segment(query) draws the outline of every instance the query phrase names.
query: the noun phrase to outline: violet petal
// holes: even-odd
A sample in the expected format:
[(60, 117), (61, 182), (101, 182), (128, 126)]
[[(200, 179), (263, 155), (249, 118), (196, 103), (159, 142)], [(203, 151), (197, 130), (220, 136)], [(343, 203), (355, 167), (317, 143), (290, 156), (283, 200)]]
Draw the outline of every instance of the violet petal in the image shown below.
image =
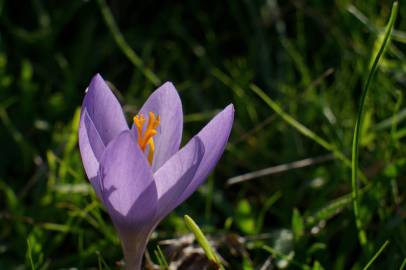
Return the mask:
[(85, 108), (87, 112), (104, 144), (107, 145), (110, 141), (124, 130), (128, 130), (128, 126), (120, 104), (106, 83), (98, 73), (93, 78), (90, 84), (82, 105), (82, 113)]
[(179, 151), (168, 160), (154, 175), (154, 177), (157, 189), (158, 199), (158, 208), (157, 212), (158, 222), (163, 218), (177, 206), (176, 203), (178, 199), (193, 178), (204, 155), (205, 150), (203, 142), (197, 137), (193, 139)]
[(128, 130), (121, 133), (109, 144), (104, 152), (101, 160), (99, 172), (102, 190), (101, 191), (104, 203), (116, 227), (123, 230), (128, 227), (132, 231), (136, 231), (138, 227), (144, 227), (153, 220), (156, 211), (157, 193), (150, 166), (137, 143), (134, 135)]
[(93, 123), (88, 114), (86, 109), (83, 109), (80, 119), (79, 132), (79, 146), (82, 159), (86, 174), (100, 199), (100, 191), (99, 182), (96, 178), (99, 167), (99, 163), (102, 155), (105, 149), (105, 146), (98, 133)]
[(183, 116), (181, 100), (174, 86), (171, 82), (167, 82), (154, 91), (149, 97), (142, 107), (139, 113), (147, 117), (149, 112), (152, 112), (156, 115), (160, 115), (160, 123), (157, 129), (157, 133), (154, 137), (155, 148), (154, 159), (152, 165), (153, 172), (157, 171), (169, 158), (179, 150), (182, 135), (183, 123)]
[(178, 200), (176, 205), (178, 205), (188, 198), (204, 181), (217, 163), (225, 149), (231, 130), (234, 118), (234, 108), (232, 104), (230, 104), (221, 112), (216, 115), (195, 137), (199, 138), (203, 143), (206, 150), (198, 168), (192, 180)]

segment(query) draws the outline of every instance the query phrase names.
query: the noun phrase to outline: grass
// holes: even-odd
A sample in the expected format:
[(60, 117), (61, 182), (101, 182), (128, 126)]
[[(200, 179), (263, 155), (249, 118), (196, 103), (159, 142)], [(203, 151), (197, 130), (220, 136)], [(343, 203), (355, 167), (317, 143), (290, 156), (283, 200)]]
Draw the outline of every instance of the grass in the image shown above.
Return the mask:
[(372, 59), (372, 65), (368, 74), (365, 84), (364, 88), (361, 95), (360, 105), (355, 125), (354, 132), (352, 151), (352, 190), (353, 208), (356, 221), (356, 225), (358, 230), (358, 235), (359, 241), (362, 246), (367, 246), (367, 237), (362, 222), (359, 211), (358, 184), (358, 169), (359, 157), (360, 131), (362, 127), (362, 123), (366, 96), (373, 77), (378, 69), (378, 65), (390, 41), (391, 36), (396, 19), (398, 11), (398, 2), (394, 2), (392, 9), (391, 15), (381, 44), (379, 45), (379, 49), (376, 55)]
[[(183, 260), (197, 269), (204, 263), (205, 253), (196, 251), (197, 243), (193, 242), (183, 216), (191, 216), (210, 243), (210, 254), (219, 254), (224, 269), (265, 269), (270, 265), (277, 269), (406, 269), (405, 183), (406, 161), (405, 83), (406, 7), (401, 1), (391, 36), (384, 30), (391, 15), (392, 4), (384, 1), (283, 1), (190, 1), (155, 4), (135, 1), (46, 1), (28, 0), (23, 9), (17, 2), (0, 0), (0, 269), (121, 269), (122, 263), (120, 244), (110, 220), (84, 175), (77, 144), (77, 132), (81, 102), (90, 78), (98, 71), (111, 82), (129, 120), (157, 85), (167, 80), (173, 81), (181, 96), (185, 114), (184, 143), (209, 121), (214, 114), (231, 102), (235, 105), (236, 116), (232, 134), (223, 157), (205, 185), (159, 225), (148, 246), (150, 259), (164, 268), (173, 261)], [(232, 182), (249, 173), (249, 181)], [(391, 40), (383, 54), (382, 46), (390, 36)], [(178, 250), (179, 257), (170, 256), (171, 250)], [(359, 239), (360, 231), (368, 237)]]

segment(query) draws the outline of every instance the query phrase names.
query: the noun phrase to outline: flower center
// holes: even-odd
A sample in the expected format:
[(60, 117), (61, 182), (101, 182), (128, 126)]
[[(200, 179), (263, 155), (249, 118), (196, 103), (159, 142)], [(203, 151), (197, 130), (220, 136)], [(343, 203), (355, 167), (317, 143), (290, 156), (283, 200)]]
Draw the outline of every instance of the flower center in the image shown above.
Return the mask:
[(147, 145), (149, 146), (148, 156), (148, 160), (151, 166), (153, 160), (155, 147), (154, 144), (153, 136), (157, 134), (157, 130), (156, 129), (158, 126), (160, 122), (160, 117), (159, 115), (155, 116), (154, 112), (149, 112), (149, 116), (148, 123), (143, 133), (143, 129), (144, 125), (146, 119), (145, 118), (143, 114), (139, 114), (135, 116), (134, 116), (133, 120), (135, 125), (137, 129), (138, 141), (138, 143), (142, 151), (145, 153)]

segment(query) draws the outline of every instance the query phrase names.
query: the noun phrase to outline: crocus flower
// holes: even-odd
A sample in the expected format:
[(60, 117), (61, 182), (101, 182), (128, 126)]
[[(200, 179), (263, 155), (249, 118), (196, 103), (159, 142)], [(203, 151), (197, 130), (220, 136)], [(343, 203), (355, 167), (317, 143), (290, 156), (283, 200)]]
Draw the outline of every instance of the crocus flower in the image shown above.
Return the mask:
[(79, 131), (79, 141), (80, 151), (85, 171), (98, 197), (104, 205), (112, 220), (121, 241), (127, 269), (140, 269), (143, 255), (149, 236), (161, 220), (186, 199), (202, 184), (222, 155), (232, 127), (234, 115), (234, 109), (232, 103), (219, 113), (196, 135), (184, 146), (179, 150), (182, 135), (183, 119), (182, 105), (178, 94), (172, 83), (167, 82), (152, 93), (137, 115), (133, 118), (134, 122), (131, 128), (128, 126), (120, 104), (101, 76), (97, 74), (92, 80), (87, 90), (82, 106)]

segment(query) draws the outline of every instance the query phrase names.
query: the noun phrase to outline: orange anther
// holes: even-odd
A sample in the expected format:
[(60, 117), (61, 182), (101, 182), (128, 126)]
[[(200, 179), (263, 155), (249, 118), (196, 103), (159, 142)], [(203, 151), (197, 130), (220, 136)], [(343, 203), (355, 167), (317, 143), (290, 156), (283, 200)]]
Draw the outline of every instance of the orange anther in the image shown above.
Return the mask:
[(133, 120), (135, 125), (137, 129), (138, 141), (139, 147), (140, 145), (141, 150), (145, 152), (147, 144), (149, 146), (148, 159), (149, 163), (152, 164), (154, 153), (155, 148), (153, 138), (153, 136), (157, 134), (157, 130), (156, 130), (160, 122), (160, 116), (155, 117), (155, 115), (153, 112), (149, 112), (148, 117), (149, 115), (148, 123), (143, 133), (143, 129), (145, 121), (145, 117), (141, 114), (134, 116)]

